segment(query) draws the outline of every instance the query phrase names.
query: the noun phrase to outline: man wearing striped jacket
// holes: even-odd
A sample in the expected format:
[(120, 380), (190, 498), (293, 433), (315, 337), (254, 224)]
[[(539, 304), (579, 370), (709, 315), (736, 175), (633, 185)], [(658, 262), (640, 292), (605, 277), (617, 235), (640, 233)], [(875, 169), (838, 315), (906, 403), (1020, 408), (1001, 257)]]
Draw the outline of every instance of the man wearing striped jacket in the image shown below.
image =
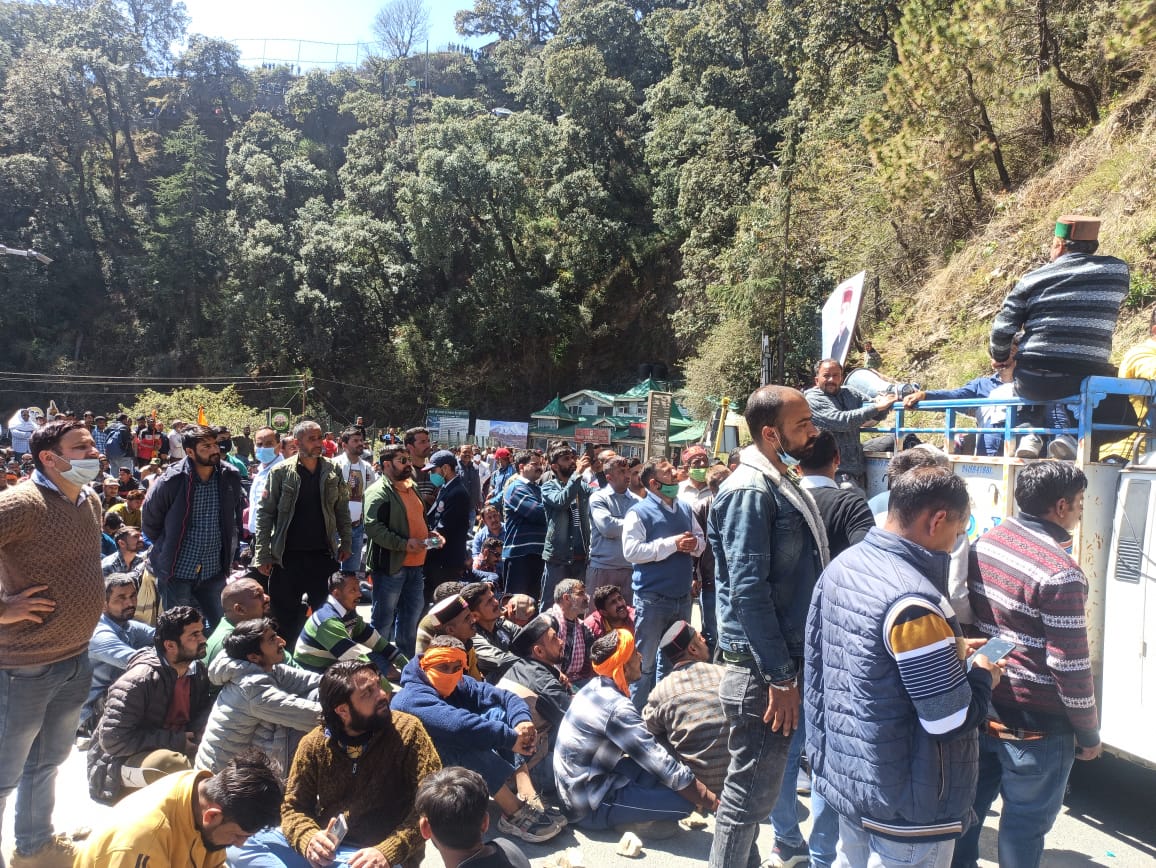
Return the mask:
[(374, 662), (385, 676), (396, 679), (407, 662), (396, 646), (389, 642), (357, 613), (356, 606), (362, 595), (357, 575), (335, 572), (329, 579), (329, 595), (326, 601), (307, 621), (297, 642), (295, 658), (299, 666), (310, 671), (322, 673), (338, 661), (354, 660)]
[[(1048, 461), (1030, 464), (1017, 475), (1015, 494), (1020, 513), (985, 534), (975, 545), (979, 569), (969, 577), (969, 590), (977, 627), (988, 636), (999, 636), (1017, 643), (1006, 664), (1007, 678), (993, 691), (991, 712), (980, 737), (980, 762), (975, 811), (982, 818), (1001, 789), (1004, 801), (998, 837), (999, 865), (1020, 868), (1040, 865), (1045, 837), (1059, 812), (1074, 759), (1092, 760), (1101, 752), (1085, 617), (1087, 580), (1070, 553), (1071, 535), (1082, 515), (1086, 479), (1082, 471), (1068, 462)], [(961, 839), (954, 865), (976, 866), (980, 830), (975, 828)]]

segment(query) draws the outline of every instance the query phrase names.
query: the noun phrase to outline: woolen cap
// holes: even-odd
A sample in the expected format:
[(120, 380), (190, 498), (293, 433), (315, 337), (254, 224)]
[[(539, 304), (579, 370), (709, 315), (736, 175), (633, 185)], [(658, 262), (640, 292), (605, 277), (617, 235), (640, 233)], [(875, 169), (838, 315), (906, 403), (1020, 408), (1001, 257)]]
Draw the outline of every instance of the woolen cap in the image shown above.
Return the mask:
[(1057, 219), (1054, 236), (1069, 241), (1097, 241), (1101, 222), (1100, 218), (1082, 215), (1063, 215)]
[(674, 662), (684, 655), (697, 633), (692, 626), (684, 620), (678, 620), (665, 632), (660, 641), (660, 649), (670, 662)]
[(440, 626), (447, 624), (463, 612), (468, 610), (469, 606), (464, 597), (459, 594), (448, 597), (437, 604), (431, 609), (430, 614), (435, 623)]
[(534, 618), (516, 632), (510, 642), (509, 650), (518, 657), (530, 658), (532, 647), (552, 628), (556, 628), (556, 624), (551, 616), (543, 614)]

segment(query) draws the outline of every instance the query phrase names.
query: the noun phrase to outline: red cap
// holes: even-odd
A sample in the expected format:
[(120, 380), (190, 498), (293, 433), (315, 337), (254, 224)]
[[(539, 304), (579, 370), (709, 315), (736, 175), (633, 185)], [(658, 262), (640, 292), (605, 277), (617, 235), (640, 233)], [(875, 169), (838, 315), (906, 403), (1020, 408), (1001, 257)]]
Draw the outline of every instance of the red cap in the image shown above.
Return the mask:
[(511, 451), (507, 448), (503, 447), (496, 450), (494, 454), (496, 458), (511, 458)]

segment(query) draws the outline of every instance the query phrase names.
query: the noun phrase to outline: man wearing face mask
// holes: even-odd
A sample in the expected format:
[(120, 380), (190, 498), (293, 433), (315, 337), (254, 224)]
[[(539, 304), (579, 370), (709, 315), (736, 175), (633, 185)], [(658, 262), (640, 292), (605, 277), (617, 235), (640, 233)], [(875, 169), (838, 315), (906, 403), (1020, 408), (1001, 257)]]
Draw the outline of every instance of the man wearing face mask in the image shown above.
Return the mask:
[(0, 495), (0, 548), (5, 566), (0, 572), (0, 733), (0, 812), (9, 794), (18, 789), (13, 868), (70, 866), (76, 854), (69, 839), (52, 834), (55, 771), (69, 755), (92, 678), (87, 645), (104, 608), (103, 578), (95, 552), (99, 550), (102, 524), (99, 497), (86, 485), (99, 474), (99, 456), (90, 433), (80, 422), (51, 422), (31, 432), (29, 446), (35, 466), (29, 482), (11, 487)]
[(247, 528), (250, 535), (255, 535), (256, 529), (257, 507), (262, 498), (270, 471), (283, 460), (281, 444), (281, 439), (272, 427), (264, 426), (257, 430), (254, 437), (256, 459), (260, 462), (260, 467), (253, 477), (249, 492), (249, 506)]
[(687, 479), (680, 484), (679, 499), (685, 502), (693, 509), (697, 503), (710, 497), (711, 493), (707, 482), (709, 463), (709, 457), (705, 448), (699, 444), (695, 444), (682, 452), (682, 462), (687, 469)]
[(741, 451), (737, 468), (720, 486), (708, 518), (708, 534), (715, 556), (719, 645), (725, 665), (719, 695), (728, 719), (730, 762), (716, 818), (716, 829), (709, 862), (710, 868), (760, 864), (756, 841), (759, 826), (776, 802), (792, 737), (801, 717), (799, 679), (802, 667), (805, 621), (812, 590), (830, 556), (822, 518), (813, 500), (794, 480), (789, 470), (810, 453), (818, 436), (808, 401), (798, 390), (768, 384), (751, 394), (744, 413), (755, 443)]
[(429, 479), (438, 491), (436, 497), (426, 516), (426, 525), (444, 539), (444, 543), (430, 550), (427, 555), (425, 565), (425, 592), (427, 602), (432, 599), (433, 589), (443, 582), (460, 579), (470, 563), (467, 540), (472, 503), (469, 491), (458, 473), (457, 457), (450, 450), (438, 450), (421, 470), (429, 473)]
[(169, 467), (150, 487), (142, 508), (142, 532), (154, 543), (148, 557), (149, 569), (157, 578), (162, 610), (178, 605), (195, 605), (205, 616), (211, 632), (222, 616), (220, 597), (238, 543), (242, 521), (241, 477), (231, 464), (222, 463), (217, 434), (211, 428), (189, 425), (181, 437), (186, 458)]
[(693, 558), (701, 555), (705, 548), (705, 538), (688, 505), (678, 499), (679, 490), (673, 465), (666, 458), (652, 458), (643, 465), (641, 480), (648, 496), (630, 508), (624, 519), (622, 535), (623, 555), (633, 565), (632, 580), (635, 610), (635, 640), (642, 659), (642, 676), (630, 685), (631, 699), (639, 710), (644, 707), (657, 675), (660, 679), (668, 670), (668, 661), (657, 659), (662, 635), (678, 620), (690, 621), (692, 604)]

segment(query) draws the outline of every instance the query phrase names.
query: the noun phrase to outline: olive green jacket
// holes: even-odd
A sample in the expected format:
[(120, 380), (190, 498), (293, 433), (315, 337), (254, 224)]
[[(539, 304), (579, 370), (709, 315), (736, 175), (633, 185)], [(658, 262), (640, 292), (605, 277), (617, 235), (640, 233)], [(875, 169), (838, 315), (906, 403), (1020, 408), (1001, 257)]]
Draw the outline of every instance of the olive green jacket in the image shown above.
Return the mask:
[[(254, 564), (259, 567), (270, 563), (281, 565), (287, 542), (286, 535), (294, 514), (300, 483), (297, 455), (275, 466), (270, 472), (260, 504), (250, 504), (250, 509), (257, 509)], [(352, 552), (352, 526), (348, 503), (349, 492), (340, 470), (331, 460), (321, 457), (318, 466), (321, 475), (320, 488), (326, 536), (335, 559), (340, 551)]]
[(364, 508), (365, 534), (368, 540), (367, 569), (387, 572), (390, 576), (400, 572), (406, 556), (406, 546), (410, 536), (406, 509), (400, 494), (387, 476), (383, 475), (366, 490)]

